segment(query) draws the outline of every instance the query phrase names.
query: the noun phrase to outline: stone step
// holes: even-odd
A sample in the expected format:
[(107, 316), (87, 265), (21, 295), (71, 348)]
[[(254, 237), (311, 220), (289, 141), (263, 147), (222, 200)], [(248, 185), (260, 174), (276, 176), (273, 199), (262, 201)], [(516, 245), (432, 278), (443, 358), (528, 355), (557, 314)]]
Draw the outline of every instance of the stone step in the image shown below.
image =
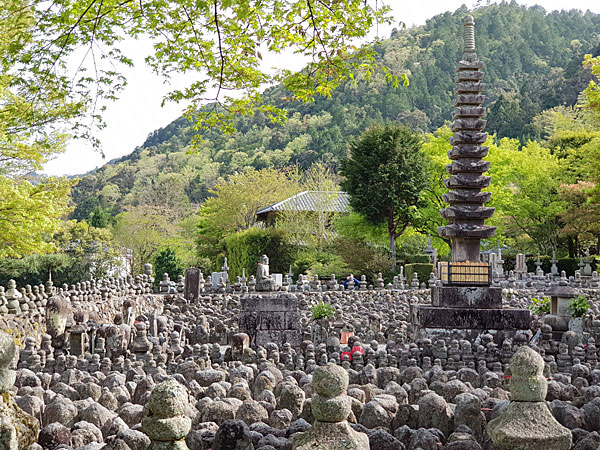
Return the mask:
[(480, 308), (485, 309), (502, 308), (502, 288), (498, 287), (481, 287), (459, 286), (443, 286), (432, 288), (432, 305), (437, 307), (460, 308)]
[(422, 328), (443, 328), (497, 330), (511, 329), (514, 330), (528, 330), (530, 326), (531, 315), (530, 311), (526, 309), (480, 308), (458, 308), (440, 307), (421, 305), (411, 305), (412, 325)]

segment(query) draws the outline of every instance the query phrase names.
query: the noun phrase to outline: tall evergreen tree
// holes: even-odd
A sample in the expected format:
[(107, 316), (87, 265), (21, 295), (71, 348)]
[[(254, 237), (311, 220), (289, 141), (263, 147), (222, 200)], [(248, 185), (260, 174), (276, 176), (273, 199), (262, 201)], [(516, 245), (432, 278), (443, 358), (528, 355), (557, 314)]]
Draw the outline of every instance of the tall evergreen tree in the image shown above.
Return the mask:
[(419, 136), (408, 128), (395, 125), (385, 125), (371, 128), (362, 134), (359, 139), (352, 144), (350, 157), (342, 162), (341, 169), (345, 179), (341, 186), (350, 194), (350, 204), (355, 211), (361, 214), (370, 222), (374, 224), (385, 222), (388, 230), (390, 255), (395, 265), (396, 255), (395, 245), (396, 241), (413, 221), (417, 207), (421, 204), (421, 193), (428, 184), (427, 158), (421, 149), (422, 142)]

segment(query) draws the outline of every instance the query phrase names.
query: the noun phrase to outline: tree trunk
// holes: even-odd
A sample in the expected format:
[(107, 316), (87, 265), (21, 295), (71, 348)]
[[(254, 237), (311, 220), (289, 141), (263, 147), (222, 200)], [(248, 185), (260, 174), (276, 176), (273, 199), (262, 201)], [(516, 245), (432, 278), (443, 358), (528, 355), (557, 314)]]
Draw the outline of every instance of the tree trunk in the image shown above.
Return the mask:
[(575, 256), (574, 244), (573, 239), (572, 237), (568, 237), (567, 240), (567, 244), (568, 248), (569, 258), (574, 258)]
[(390, 232), (389, 235), (389, 243), (390, 257), (392, 260), (392, 269), (395, 273), (396, 269), (396, 238), (395, 233)]

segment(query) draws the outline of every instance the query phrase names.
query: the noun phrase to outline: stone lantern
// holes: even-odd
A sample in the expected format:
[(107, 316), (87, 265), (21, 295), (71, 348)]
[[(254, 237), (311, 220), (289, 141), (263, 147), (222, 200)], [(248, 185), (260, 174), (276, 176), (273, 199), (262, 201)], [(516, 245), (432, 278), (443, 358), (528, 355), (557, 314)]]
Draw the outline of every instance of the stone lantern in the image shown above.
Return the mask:
[(551, 299), (551, 313), (544, 316), (544, 322), (552, 327), (553, 333), (555, 338), (560, 339), (562, 333), (569, 330), (569, 321), (573, 318), (569, 311), (569, 301), (577, 296), (576, 290), (569, 285), (565, 271), (562, 271), (558, 284), (553, 286), (547, 293)]
[(76, 357), (84, 356), (85, 351), (85, 341), (86, 329), (85, 325), (81, 324), (77, 324), (69, 329), (70, 337), (70, 354)]

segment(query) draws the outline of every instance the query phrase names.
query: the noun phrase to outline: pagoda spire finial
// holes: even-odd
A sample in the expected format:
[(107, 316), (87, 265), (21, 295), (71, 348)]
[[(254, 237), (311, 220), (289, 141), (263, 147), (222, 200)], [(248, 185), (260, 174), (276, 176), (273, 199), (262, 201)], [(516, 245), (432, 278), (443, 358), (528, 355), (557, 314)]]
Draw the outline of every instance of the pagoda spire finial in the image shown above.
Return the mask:
[(477, 59), (476, 53), (474, 31), (474, 20), (471, 15), (467, 15), (464, 20), (464, 25), (463, 38), (464, 42), (463, 47), (463, 55), (466, 60), (473, 60)]

